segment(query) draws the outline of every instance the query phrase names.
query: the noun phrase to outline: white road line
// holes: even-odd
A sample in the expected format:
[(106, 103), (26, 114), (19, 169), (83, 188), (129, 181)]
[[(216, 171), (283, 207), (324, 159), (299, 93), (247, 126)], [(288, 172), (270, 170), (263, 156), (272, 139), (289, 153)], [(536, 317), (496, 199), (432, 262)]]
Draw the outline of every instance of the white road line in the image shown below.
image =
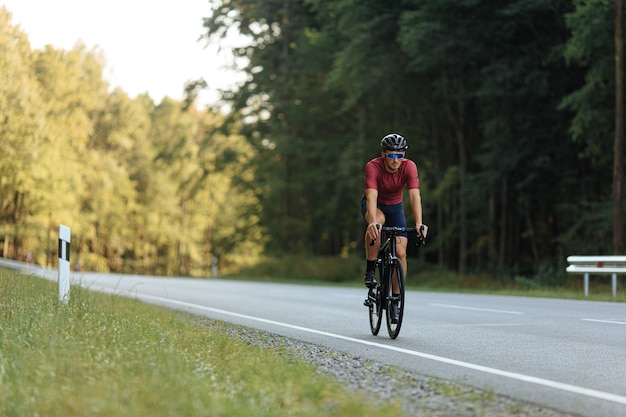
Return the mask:
[(237, 313), (190, 303), (149, 295), (135, 294), (137, 299), (155, 300), (167, 304), (181, 306), (198, 310), (208, 311), (220, 314), (273, 325), (319, 335), (398, 352), (409, 355), (486, 373), (543, 386), (620, 404), (626, 405), (626, 396), (623, 396), (545, 379), (470, 363), (389, 345), (368, 341), (285, 323)]
[(446, 304), (432, 303), (428, 304), (435, 307), (440, 307), (447, 308), (465, 310), (477, 311), (488, 312), (499, 313), (504, 314), (521, 315), (525, 314), (523, 312), (503, 310), (483, 308), (480, 308), (464, 306)]
[(626, 321), (609, 320), (593, 319), (586, 318), (582, 318), (581, 321), (598, 322), (602, 323), (615, 324), (622, 325), (626, 325)]

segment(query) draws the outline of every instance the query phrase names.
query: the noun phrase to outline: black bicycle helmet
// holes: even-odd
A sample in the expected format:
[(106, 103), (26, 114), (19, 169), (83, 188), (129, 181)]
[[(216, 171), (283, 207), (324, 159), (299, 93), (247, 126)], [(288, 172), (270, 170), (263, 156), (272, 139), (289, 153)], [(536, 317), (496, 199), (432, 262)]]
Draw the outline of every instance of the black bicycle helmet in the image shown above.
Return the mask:
[(398, 134), (393, 133), (385, 136), (381, 141), (381, 150), (386, 151), (405, 151), (408, 147), (407, 143), (404, 137)]

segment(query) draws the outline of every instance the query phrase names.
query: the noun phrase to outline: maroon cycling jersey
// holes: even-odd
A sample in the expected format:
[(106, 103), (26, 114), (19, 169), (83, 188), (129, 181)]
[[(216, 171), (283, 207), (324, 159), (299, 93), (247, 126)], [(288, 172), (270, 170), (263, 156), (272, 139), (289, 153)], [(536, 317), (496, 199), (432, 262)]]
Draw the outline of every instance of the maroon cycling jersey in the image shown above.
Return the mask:
[(365, 167), (365, 189), (371, 188), (378, 190), (378, 203), (386, 205), (391, 205), (401, 203), (403, 190), (405, 186), (409, 189), (419, 189), (419, 182), (417, 166), (412, 160), (407, 159), (403, 159), (399, 169), (394, 173), (387, 172), (385, 168), (383, 157), (377, 157), (368, 162)]

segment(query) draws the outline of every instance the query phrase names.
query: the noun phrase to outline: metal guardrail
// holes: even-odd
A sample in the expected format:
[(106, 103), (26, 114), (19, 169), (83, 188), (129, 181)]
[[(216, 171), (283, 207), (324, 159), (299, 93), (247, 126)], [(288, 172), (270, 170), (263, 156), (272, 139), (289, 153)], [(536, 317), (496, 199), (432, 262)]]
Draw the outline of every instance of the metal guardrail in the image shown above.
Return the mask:
[(58, 271), (53, 269), (47, 269), (35, 264), (27, 263), (9, 259), (0, 257), (0, 267), (17, 271), (23, 274), (28, 275), (32, 275), (40, 277), (46, 279), (54, 281), (58, 280)]
[(626, 274), (626, 256), (570, 256), (566, 259), (569, 265), (566, 269), (568, 273), (584, 275), (584, 288), (585, 296), (588, 296), (589, 290), (589, 274), (606, 275), (611, 275), (612, 279), (612, 293), (615, 298), (617, 289), (617, 274)]

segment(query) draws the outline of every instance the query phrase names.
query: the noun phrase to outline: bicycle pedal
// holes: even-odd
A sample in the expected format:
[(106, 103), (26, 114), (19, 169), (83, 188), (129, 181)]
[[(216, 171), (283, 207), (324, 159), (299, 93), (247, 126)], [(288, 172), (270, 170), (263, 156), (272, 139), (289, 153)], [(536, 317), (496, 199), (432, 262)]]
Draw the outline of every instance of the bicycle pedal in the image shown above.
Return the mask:
[(364, 305), (364, 306), (368, 307), (372, 306), (372, 301), (370, 299), (366, 299), (366, 301), (365, 299), (363, 303)]

